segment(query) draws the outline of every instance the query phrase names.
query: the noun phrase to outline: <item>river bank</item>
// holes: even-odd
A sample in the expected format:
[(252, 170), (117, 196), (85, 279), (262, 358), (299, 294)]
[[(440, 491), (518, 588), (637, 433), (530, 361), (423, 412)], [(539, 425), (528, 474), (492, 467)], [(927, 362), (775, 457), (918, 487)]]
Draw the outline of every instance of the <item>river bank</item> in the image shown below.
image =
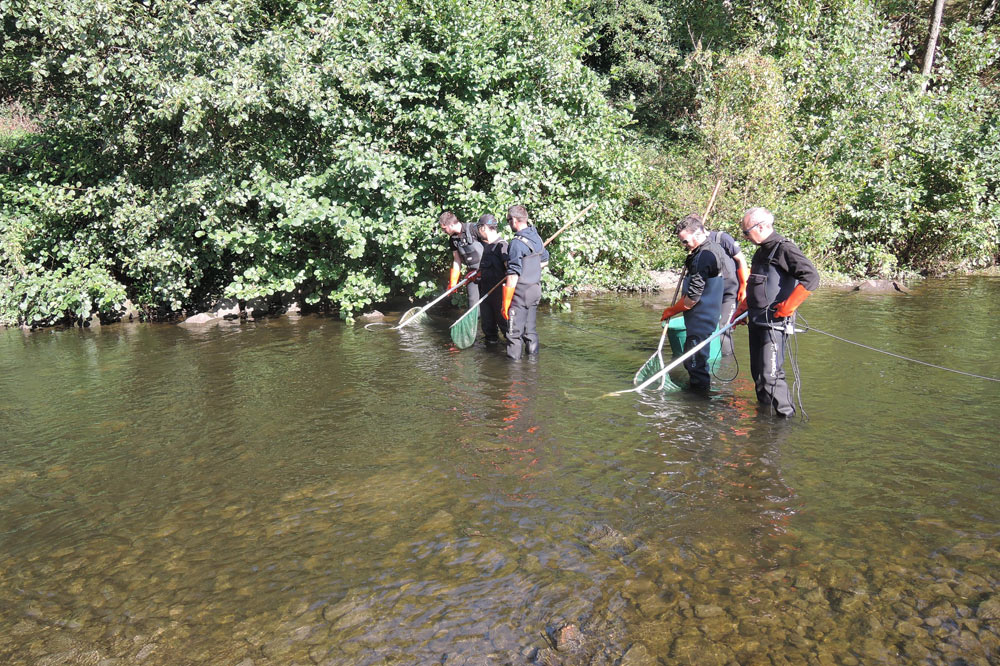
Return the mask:
[[(124, 321), (148, 321), (169, 322), (190, 325), (202, 325), (235, 319), (258, 319), (262, 317), (324, 312), (324, 308), (304, 307), (302, 295), (287, 294), (268, 299), (254, 299), (247, 301), (235, 299), (219, 299), (196, 308), (163, 315), (149, 312), (140, 313), (130, 301), (126, 301), (114, 316), (95, 315), (84, 321), (77, 321), (74, 325), (62, 324), (46, 327), (31, 327), (23, 325), (18, 328), (27, 331), (74, 326), (86, 328)], [(821, 274), (821, 287), (836, 290), (855, 290), (876, 293), (905, 293), (921, 279), (911, 276), (907, 279), (852, 278), (841, 274)], [(681, 270), (649, 271), (649, 291), (674, 293)], [(407, 300), (399, 299), (388, 303), (381, 303), (362, 313), (357, 319), (367, 322), (380, 320), (382, 310), (406, 309), (417, 303), (412, 299)], [(584, 285), (576, 289), (576, 294), (593, 294), (610, 293), (610, 290)], [(996, 275), (1000, 268), (971, 274)]]

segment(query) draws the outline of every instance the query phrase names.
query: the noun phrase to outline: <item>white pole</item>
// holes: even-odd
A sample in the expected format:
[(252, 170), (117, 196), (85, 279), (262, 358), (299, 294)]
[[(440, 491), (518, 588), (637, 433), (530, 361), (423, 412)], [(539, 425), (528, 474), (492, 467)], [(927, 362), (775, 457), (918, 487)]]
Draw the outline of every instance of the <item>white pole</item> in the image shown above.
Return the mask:
[(639, 392), (680, 364), (733, 326), (741, 320), (747, 317), (747, 313), (745, 312), (724, 327), (715, 332), (703, 341), (699, 343), (683, 354), (657, 373), (638, 386), (632, 389), (618, 391), (609, 393), (602, 397), (614, 395), (619, 395), (630, 392)]

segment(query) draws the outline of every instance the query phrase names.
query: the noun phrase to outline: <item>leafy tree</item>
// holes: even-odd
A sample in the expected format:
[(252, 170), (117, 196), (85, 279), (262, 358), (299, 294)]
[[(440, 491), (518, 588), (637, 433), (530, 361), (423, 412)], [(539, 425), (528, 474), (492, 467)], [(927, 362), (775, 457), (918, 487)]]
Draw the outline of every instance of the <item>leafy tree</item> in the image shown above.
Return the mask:
[[(421, 0), (386, 2), (351, 0), (323, 6), (255, 0), (71, 2), (2, 0), (5, 14), (18, 17), (5, 25), (6, 48), (32, 73), (32, 103), (43, 129), (25, 164), (4, 179), (0, 234), (21, 249), (17, 261), (5, 259), (0, 268), (8, 287), (1, 305), (4, 320), (40, 323), (112, 309), (126, 294), (148, 308), (174, 312), (213, 295), (272, 298), (294, 292), (312, 304), (330, 303), (345, 316), (394, 294), (431, 292), (448, 254), (433, 222), (444, 207), (467, 219), (523, 201), (545, 232), (586, 202), (598, 200), (600, 229), (571, 229), (559, 242), (577, 259), (555, 262), (557, 291), (564, 273), (577, 281), (622, 282), (632, 267), (640, 236), (621, 222), (621, 199), (633, 173), (621, 129), (629, 119), (606, 102), (602, 80), (582, 64), (581, 30), (556, 2)], [(37, 298), (69, 284), (78, 293), (96, 294), (67, 309), (63, 300)], [(17, 265), (24, 267), (38, 291), (17, 277)]]
[[(706, 33), (714, 38), (686, 50), (679, 34), (673, 33), (659, 51), (677, 53), (682, 64), (672, 69), (673, 89), (685, 107), (659, 123), (645, 123), (643, 129), (661, 143), (667, 161), (649, 158), (659, 172), (652, 180), (669, 217), (683, 215), (718, 176), (727, 182), (715, 216), (716, 224), (733, 224), (747, 205), (764, 205), (774, 210), (786, 230), (830, 268), (857, 273), (888, 274), (911, 270), (936, 270), (949, 265), (978, 266), (997, 261), (998, 235), (995, 139), (997, 116), (998, 33), (982, 10), (967, 3), (949, 5), (929, 93), (921, 97), (920, 50), (926, 41), (932, 3), (784, 0), (723, 5), (721, 13), (709, 2), (703, 12), (682, 3), (624, 3), (615, 5), (626, 14), (632, 6), (655, 7), (674, 24), (715, 26)], [(644, 53), (637, 48), (618, 51), (622, 69)], [(606, 20), (602, 29), (621, 30)]]

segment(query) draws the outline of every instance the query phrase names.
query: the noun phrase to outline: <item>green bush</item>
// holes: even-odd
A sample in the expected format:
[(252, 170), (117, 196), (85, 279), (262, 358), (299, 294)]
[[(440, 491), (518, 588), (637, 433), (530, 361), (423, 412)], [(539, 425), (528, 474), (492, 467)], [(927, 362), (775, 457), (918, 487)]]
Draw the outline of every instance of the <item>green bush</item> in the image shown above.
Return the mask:
[[(638, 251), (639, 234), (621, 223), (622, 199), (633, 177), (622, 131), (629, 118), (606, 102), (602, 80), (582, 64), (582, 30), (557, 3), (436, 0), (391, 3), (351, 0), (328, 7), (257, 0), (192, 2), (170, 0), (147, 7), (128, 2), (5, 1), (7, 53), (19, 53), (33, 77), (33, 110), (46, 122), (26, 165), (2, 176), (4, 229), (15, 218), (29, 221), (23, 263), (50, 281), (92, 279), (110, 298), (89, 300), (94, 309), (115, 301), (122, 290), (141, 306), (171, 313), (218, 294), (244, 299), (296, 292), (315, 305), (329, 303), (344, 316), (397, 294), (425, 295), (437, 288), (450, 255), (434, 221), (445, 207), (467, 221), (523, 201), (545, 234), (586, 203), (598, 200), (597, 224), (581, 224), (558, 241), (568, 256), (555, 259), (552, 296), (565, 290), (561, 279), (624, 282)], [(49, 322), (67, 312), (60, 300), (29, 302)], [(26, 321), (23, 312), (4, 309), (4, 321)], [(6, 259), (0, 268), (9, 278), (15, 267)]]
[[(733, 231), (742, 211), (760, 204), (774, 210), (780, 232), (791, 236), (826, 268), (858, 274), (890, 274), (918, 270), (939, 270), (950, 266), (977, 267), (997, 261), (999, 229), (997, 176), (998, 71), (1000, 52), (997, 27), (972, 24), (950, 14), (928, 93), (920, 93), (919, 57), (912, 51), (927, 35), (914, 28), (920, 8), (901, 4), (840, 0), (831, 3), (753, 2), (729, 8), (730, 38), (688, 51), (679, 70), (690, 82), (689, 108), (673, 117), (668, 131), (652, 124), (645, 127), (662, 145), (658, 158), (647, 158), (658, 175), (647, 182), (648, 199), (665, 201), (665, 210), (696, 209), (698, 194), (718, 176), (725, 182), (712, 224)], [(656, 248), (658, 265), (677, 261), (670, 251)], [(724, 36), (723, 22), (716, 20), (715, 36)], [(624, 61), (641, 57), (638, 52), (621, 54)], [(694, 11), (681, 3), (670, 11)], [(683, 91), (675, 73), (673, 90)]]
[(0, 0), (5, 17), (0, 52), (0, 100), (21, 99), (38, 127), (0, 136), (6, 150), (0, 153), (0, 323), (41, 324), (115, 313), (126, 295), (144, 311), (170, 314), (219, 296), (276, 298), (287, 294), (348, 317), (376, 302), (397, 297), (424, 297), (440, 288), (450, 255), (434, 221), (444, 208), (468, 220), (524, 202), (545, 238), (587, 202), (599, 206), (557, 241), (543, 292), (555, 301), (583, 284), (609, 288), (645, 287), (645, 269), (678, 266), (683, 255), (670, 230), (675, 219), (703, 208), (717, 178), (724, 182), (709, 225), (736, 234), (742, 211), (758, 204), (774, 210), (779, 228), (828, 269), (860, 275), (986, 266), (1000, 257), (1000, 28), (987, 8), (949, 9), (929, 82), (919, 73), (931, 4), (856, 0), (727, 3), (571, 0), (346, 0), (332, 4), (262, 0), (175, 0), (146, 4), (114, 0)]

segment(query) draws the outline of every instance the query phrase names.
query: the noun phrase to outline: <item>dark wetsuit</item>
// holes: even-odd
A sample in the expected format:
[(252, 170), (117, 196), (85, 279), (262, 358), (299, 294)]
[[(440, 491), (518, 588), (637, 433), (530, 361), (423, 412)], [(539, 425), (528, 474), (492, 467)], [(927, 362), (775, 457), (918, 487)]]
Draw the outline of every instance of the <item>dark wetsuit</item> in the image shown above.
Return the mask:
[[(469, 270), (479, 269), (483, 254), (483, 246), (477, 234), (475, 225), (468, 223), (461, 223), (462, 231), (458, 234), (449, 236), (449, 243), (452, 250), (458, 253), (462, 261)], [(480, 292), (477, 280), (467, 283), (470, 306), (478, 302), (480, 298)]]
[[(723, 248), (723, 271), (724, 287), (719, 326), (725, 326), (730, 320), (737, 304), (737, 299), (739, 283), (737, 275), (738, 268), (735, 262), (735, 257), (741, 252), (741, 248), (735, 239), (727, 233), (722, 231), (712, 231), (708, 233), (708, 239), (716, 242)], [(735, 352), (730, 329), (720, 337), (722, 355), (729, 356)]]
[[(718, 243), (707, 239), (688, 255), (685, 264), (687, 275), (684, 282), (683, 295), (696, 302), (693, 308), (684, 312), (686, 335), (684, 350), (689, 350), (712, 335), (718, 326), (724, 289), (723, 269), (725, 253)], [(691, 388), (697, 390), (705, 390), (710, 387), (711, 377), (708, 366), (711, 345), (705, 345), (702, 349), (685, 361), (684, 365), (690, 376)]]
[(487, 343), (499, 342), (498, 329), (507, 335), (507, 321), (502, 318), (502, 287), (498, 287), (490, 293), (491, 289), (506, 278), (506, 266), (508, 255), (508, 242), (499, 238), (495, 243), (489, 244), (483, 242), (484, 248), (483, 258), (480, 265), (481, 274), (480, 283), (480, 291), (484, 294), (489, 293), (488, 297), (481, 307), (481, 321), (483, 330)]
[(751, 371), (758, 401), (783, 417), (793, 416), (795, 411), (783, 368), (786, 339), (785, 326), (788, 320), (774, 317), (775, 306), (789, 297), (797, 284), (801, 283), (806, 290), (813, 291), (819, 286), (819, 275), (814, 265), (791, 240), (774, 232), (758, 247), (751, 261), (751, 272), (747, 282), (748, 327)]
[(541, 264), (548, 261), (549, 255), (535, 227), (529, 226), (517, 232), (508, 245), (508, 255), (507, 274), (519, 276), (508, 312), (507, 356), (515, 360), (520, 358), (524, 349), (529, 354), (537, 353), (539, 344), (536, 328), (537, 307), (541, 297)]

